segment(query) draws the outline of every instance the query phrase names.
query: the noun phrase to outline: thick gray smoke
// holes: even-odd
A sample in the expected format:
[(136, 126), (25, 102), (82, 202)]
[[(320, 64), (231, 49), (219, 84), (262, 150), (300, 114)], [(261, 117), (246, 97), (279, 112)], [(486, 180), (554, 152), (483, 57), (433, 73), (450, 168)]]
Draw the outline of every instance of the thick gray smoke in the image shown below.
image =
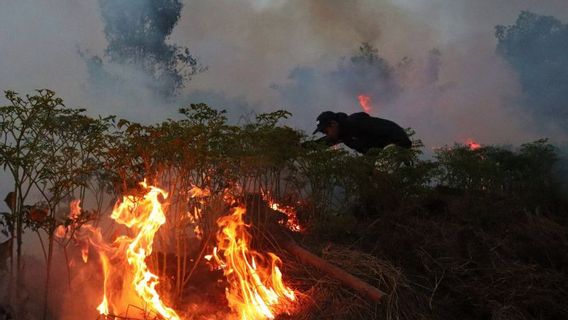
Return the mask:
[[(294, 112), (289, 125), (311, 133), (317, 115), (324, 110), (360, 112), (358, 95), (370, 95), (373, 115), (395, 120), (403, 126), (414, 128), (428, 149), (472, 138), (483, 144), (517, 144), (548, 136), (554, 142), (567, 141), (568, 134), (561, 122), (553, 120), (566, 113), (568, 104), (566, 92), (566, 31), (559, 32), (558, 47), (551, 45), (562, 68), (538, 65), (544, 51), (535, 50), (523, 56), (522, 51), (512, 51), (506, 32), (499, 40), (495, 37), (495, 25), (514, 26), (523, 10), (554, 17), (555, 28), (567, 29), (568, 7), (565, 0), (225, 0), (160, 1), (139, 0), (2, 0), (0, 7), (0, 90), (15, 90), (23, 94), (38, 88), (51, 88), (69, 105), (87, 108), (90, 114), (112, 114), (135, 121), (153, 123), (177, 116), (177, 107), (190, 102), (202, 102), (228, 110), (233, 119), (248, 118), (250, 113), (286, 109)], [(129, 53), (135, 46), (112, 50), (125, 37), (153, 45), (145, 54), (133, 57)], [(184, 88), (176, 75), (184, 74), (181, 62), (186, 61), (192, 78)], [(543, 87), (550, 74), (564, 69), (556, 85)], [(128, 12), (154, 15), (156, 24), (131, 17)], [(194, 74), (193, 56), (208, 70)], [(166, 17), (154, 6), (160, 2), (169, 5)], [(8, 184), (0, 182), (0, 197), (9, 193)], [(551, 101), (544, 95), (542, 88), (556, 90)], [(26, 255), (34, 248), (24, 248)], [(1, 181), (8, 181), (0, 172)], [(0, 211), (7, 210), (2, 202)]]
[[(87, 107), (91, 113), (113, 114), (139, 121), (152, 122), (175, 116), (177, 107), (189, 101), (202, 101), (227, 110), (237, 119), (242, 113), (268, 111), (283, 107), (295, 113), (289, 124), (308, 131), (313, 127), (315, 115), (324, 110), (360, 111), (357, 94), (371, 95), (375, 115), (390, 118), (418, 131), (418, 135), (431, 147), (472, 137), (483, 143), (515, 143), (546, 136), (562, 140), (564, 132), (553, 124), (537, 123), (530, 112), (517, 107), (523, 94), (518, 72), (496, 52), (495, 25), (513, 25), (522, 9), (567, 21), (568, 11), (563, 0), (450, 1), (364, 0), (351, 1), (297, 0), (190, 1), (183, 3), (177, 24), (169, 22), (171, 36), (156, 41), (165, 51), (188, 47), (208, 71), (194, 76), (185, 89), (181, 89), (176, 100), (165, 101), (153, 92), (157, 79), (146, 72), (107, 54), (114, 40), (108, 38), (109, 26), (123, 26), (124, 17), (113, 13), (108, 1), (52, 0), (48, 3), (25, 0), (7, 0), (0, 15), (0, 66), (2, 73), (0, 88), (27, 92), (35, 88), (48, 87), (57, 91), (69, 104)], [(376, 48), (387, 73), (360, 70), (352, 60), (364, 41)], [(106, 71), (122, 82), (117, 86), (110, 80), (102, 82), (104, 90), (95, 91), (86, 57), (101, 56)], [(174, 14), (178, 13), (177, 1), (166, 1)], [(137, 1), (136, 8), (146, 6), (151, 11), (150, 1)], [(119, 1), (125, 5), (133, 1)]]
[[(146, 38), (157, 45), (156, 50), (170, 54), (187, 47), (208, 71), (194, 75), (185, 88), (177, 88), (175, 99), (165, 99), (154, 90), (160, 87), (159, 72), (153, 73), (132, 63), (125, 63), (127, 56), (109, 54), (123, 27), (136, 34), (109, 1), (52, 0), (48, 1), (4, 0), (0, 13), (0, 90), (13, 89), (25, 94), (36, 88), (53, 88), (69, 105), (85, 107), (92, 114), (113, 114), (136, 121), (152, 123), (176, 116), (178, 107), (189, 102), (205, 102), (215, 107), (227, 109), (234, 120), (253, 113), (285, 108), (295, 113), (288, 125), (312, 132), (317, 114), (324, 110), (351, 112), (361, 111), (356, 95), (365, 94), (372, 98), (372, 114), (398, 121), (403, 127), (413, 127), (428, 149), (472, 138), (482, 143), (520, 143), (547, 136), (558, 142), (566, 139), (566, 131), (557, 123), (535, 116), (534, 110), (526, 107), (522, 70), (497, 51), (496, 25), (512, 26), (523, 9), (539, 15), (551, 15), (565, 23), (568, 19), (568, 8), (563, 0), (510, 0), (488, 1), (448, 0), (358, 0), (352, 1), (308, 0), (252, 0), (184, 1), (161, 1), (169, 6), (171, 14), (164, 25), (149, 25), (157, 34), (149, 32)], [(150, 1), (121, 0), (115, 3), (136, 5), (137, 12), (159, 12)], [(363, 42), (377, 49), (375, 62), (357, 59)], [(97, 72), (106, 72), (100, 82), (96, 84)], [(89, 57), (99, 57), (104, 68), (97, 68), (97, 61)], [(164, 65), (176, 60), (161, 59)]]
[(568, 54), (568, 24), (564, 24), (552, 16), (544, 16), (525, 11), (519, 15), (514, 25), (506, 26), (499, 26), (495, 29), (498, 40), (498, 52), (517, 72), (523, 91), (522, 101), (525, 108), (542, 121), (551, 121), (568, 130)]

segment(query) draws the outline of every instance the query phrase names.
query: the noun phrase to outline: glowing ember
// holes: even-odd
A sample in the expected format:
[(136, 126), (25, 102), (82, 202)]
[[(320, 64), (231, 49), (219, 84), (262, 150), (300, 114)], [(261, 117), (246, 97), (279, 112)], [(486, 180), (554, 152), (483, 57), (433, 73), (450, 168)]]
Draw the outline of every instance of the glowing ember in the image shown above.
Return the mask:
[(371, 97), (366, 95), (362, 95), (362, 94), (358, 96), (359, 103), (361, 107), (365, 112), (370, 114), (372, 112)]
[(282, 205), (278, 203), (272, 199), (269, 193), (261, 192), (263, 199), (267, 202), (271, 209), (279, 212), (284, 214), (288, 218), (285, 220), (279, 221), (279, 223), (286, 226), (290, 231), (299, 232), (303, 230), (299, 222), (295, 208), (288, 206)]
[(280, 260), (276, 255), (269, 253), (268, 258), (249, 248), (251, 236), (243, 219), (246, 210), (242, 207), (233, 208), (232, 214), (219, 218), (218, 223), (220, 230), (217, 235), (218, 248), (214, 248), (213, 255), (214, 259), (222, 268), (228, 283), (226, 294), (229, 306), (238, 315), (239, 319), (273, 319), (276, 315), (287, 311), (290, 302), (295, 300), (294, 291), (284, 285), (279, 267)]
[(466, 144), (470, 150), (476, 150), (482, 147), (481, 146), (481, 145), (475, 141), (471, 138), (469, 138), (466, 140)]

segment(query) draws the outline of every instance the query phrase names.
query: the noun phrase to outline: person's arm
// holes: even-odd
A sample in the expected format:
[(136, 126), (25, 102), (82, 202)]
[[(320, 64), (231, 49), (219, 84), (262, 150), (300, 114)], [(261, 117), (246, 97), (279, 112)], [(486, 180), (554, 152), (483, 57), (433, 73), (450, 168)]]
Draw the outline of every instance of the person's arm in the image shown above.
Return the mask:
[(328, 139), (327, 136), (324, 136), (320, 138), (315, 140), (309, 140), (302, 143), (302, 147), (311, 149), (315, 149), (318, 146), (324, 145), (328, 147), (334, 146), (335, 145), (339, 143), (340, 142), (334, 142)]

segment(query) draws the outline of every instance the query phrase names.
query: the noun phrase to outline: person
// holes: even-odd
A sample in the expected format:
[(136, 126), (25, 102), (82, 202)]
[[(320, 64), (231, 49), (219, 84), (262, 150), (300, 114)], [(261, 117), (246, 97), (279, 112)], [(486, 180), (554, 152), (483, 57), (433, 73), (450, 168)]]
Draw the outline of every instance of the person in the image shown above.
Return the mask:
[(350, 115), (340, 112), (325, 111), (317, 117), (318, 124), (316, 129), (313, 134), (321, 132), (326, 135), (315, 142), (323, 142), (330, 146), (343, 143), (350, 148), (364, 154), (373, 148), (383, 149), (388, 146), (393, 145), (403, 148), (409, 149), (412, 147), (412, 143), (404, 129), (394, 122), (389, 120), (373, 117), (364, 112), (354, 113)]

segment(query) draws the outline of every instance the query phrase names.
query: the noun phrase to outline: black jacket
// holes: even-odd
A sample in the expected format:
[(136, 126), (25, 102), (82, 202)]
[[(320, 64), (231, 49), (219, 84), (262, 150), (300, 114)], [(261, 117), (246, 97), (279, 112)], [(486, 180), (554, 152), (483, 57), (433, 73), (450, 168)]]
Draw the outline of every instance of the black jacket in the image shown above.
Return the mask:
[(334, 145), (339, 143), (343, 143), (347, 146), (361, 153), (366, 153), (372, 148), (377, 148), (382, 149), (388, 145), (393, 144), (403, 148), (411, 148), (412, 144), (404, 129), (397, 124), (389, 120), (373, 117), (364, 112), (359, 112), (348, 116), (344, 114), (337, 119), (339, 126), (339, 141), (333, 141), (325, 140), (330, 145)]

